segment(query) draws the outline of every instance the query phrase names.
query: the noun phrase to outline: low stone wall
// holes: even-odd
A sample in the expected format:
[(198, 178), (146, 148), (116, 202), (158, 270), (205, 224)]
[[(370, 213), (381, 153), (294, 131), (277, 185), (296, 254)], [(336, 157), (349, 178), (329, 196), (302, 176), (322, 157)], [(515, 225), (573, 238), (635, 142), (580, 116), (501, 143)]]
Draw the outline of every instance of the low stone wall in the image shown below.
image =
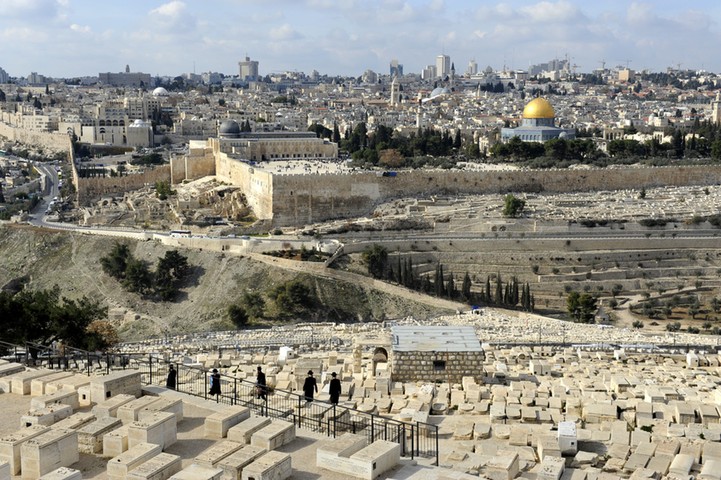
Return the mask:
[(169, 165), (163, 165), (147, 170), (141, 174), (136, 174), (119, 177), (104, 177), (78, 178), (76, 187), (78, 192), (78, 202), (82, 205), (87, 205), (94, 199), (100, 198), (105, 195), (115, 195), (122, 196), (125, 192), (139, 189), (147, 185), (151, 185), (158, 181), (163, 181), (170, 182), (171, 177), (170, 175), (171, 169)]
[[(401, 352), (393, 351), (391, 359), (391, 375), (393, 381), (413, 382), (420, 378), (430, 382), (438, 380), (443, 382), (460, 383), (463, 377), (472, 377), (481, 383), (483, 376), (483, 362), (485, 358), (484, 352)], [(441, 370), (437, 362), (443, 362), (444, 366)]]

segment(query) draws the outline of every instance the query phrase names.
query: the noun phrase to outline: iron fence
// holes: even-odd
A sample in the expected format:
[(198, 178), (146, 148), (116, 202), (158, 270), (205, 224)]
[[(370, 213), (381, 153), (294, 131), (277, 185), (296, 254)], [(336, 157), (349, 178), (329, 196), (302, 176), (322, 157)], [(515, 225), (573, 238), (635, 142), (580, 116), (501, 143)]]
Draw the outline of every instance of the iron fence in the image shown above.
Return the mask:
[[(377, 440), (385, 440), (397, 443), (401, 446), (401, 456), (434, 458), (437, 466), (439, 461), (438, 426), (422, 422), (403, 422), (377, 414), (365, 412), (356, 409), (319, 400), (308, 401), (304, 395), (289, 391), (269, 388), (261, 396), (254, 382), (220, 374), (220, 395), (210, 395), (210, 372), (200, 366), (173, 363), (176, 369), (175, 390), (222, 404), (243, 406), (253, 410), (258, 415), (286, 420), (299, 427), (335, 437), (347, 432), (364, 435), (369, 444)], [(142, 384), (166, 386), (170, 362), (152, 355), (138, 354), (89, 352), (68, 347), (60, 349), (27, 342), (21, 346), (0, 341), (0, 357), (30, 366), (81, 372), (88, 374), (107, 374), (112, 370), (129, 369), (140, 371)]]

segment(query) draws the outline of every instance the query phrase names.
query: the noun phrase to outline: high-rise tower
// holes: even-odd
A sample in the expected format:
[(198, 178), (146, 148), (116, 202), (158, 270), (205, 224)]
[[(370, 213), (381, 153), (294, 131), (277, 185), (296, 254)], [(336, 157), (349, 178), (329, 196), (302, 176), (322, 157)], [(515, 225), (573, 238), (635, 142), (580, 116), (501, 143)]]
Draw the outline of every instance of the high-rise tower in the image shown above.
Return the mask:
[(450, 74), (451, 65), (451, 61), (450, 56), (444, 54), (436, 56), (436, 73), (438, 77), (444, 78)]
[(259, 62), (250, 60), (250, 59), (247, 55), (244, 61), (239, 61), (239, 75), (241, 80), (246, 81), (254, 81), (258, 79), (258, 68)]

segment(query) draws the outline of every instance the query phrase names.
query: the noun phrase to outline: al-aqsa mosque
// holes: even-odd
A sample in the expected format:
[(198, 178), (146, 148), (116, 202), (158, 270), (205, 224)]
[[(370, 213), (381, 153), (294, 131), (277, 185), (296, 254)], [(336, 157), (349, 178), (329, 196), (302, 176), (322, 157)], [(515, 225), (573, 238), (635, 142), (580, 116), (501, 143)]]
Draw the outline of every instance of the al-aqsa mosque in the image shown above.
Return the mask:
[(575, 129), (564, 129), (555, 126), (555, 111), (549, 102), (545, 98), (537, 97), (532, 100), (525, 106), (522, 116), (522, 125), (516, 128), (503, 128), (501, 132), (501, 140), (505, 143), (514, 137), (518, 137), (525, 142), (544, 142), (551, 139), (558, 138), (572, 139), (575, 138)]

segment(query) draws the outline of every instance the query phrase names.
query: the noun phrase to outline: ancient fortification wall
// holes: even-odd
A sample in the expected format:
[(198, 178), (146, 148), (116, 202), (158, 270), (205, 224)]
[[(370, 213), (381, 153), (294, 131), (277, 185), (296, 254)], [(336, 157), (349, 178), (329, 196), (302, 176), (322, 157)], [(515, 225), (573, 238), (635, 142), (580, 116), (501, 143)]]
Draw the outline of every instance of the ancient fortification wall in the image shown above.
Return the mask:
[(20, 128), (14, 127), (0, 121), (0, 136), (7, 138), (9, 141), (18, 142), (29, 145), (40, 146), (53, 151), (61, 151), (66, 149), (69, 136), (65, 133), (53, 132), (43, 132), (31, 131)]
[(195, 179), (207, 176), (215, 175), (216, 171), (215, 159), (211, 150), (205, 149), (203, 155), (176, 157), (171, 158), (170, 166), (171, 168), (171, 181), (175, 184), (187, 179)]
[(224, 153), (216, 152), (216, 174), (219, 180), (228, 182), (241, 188), (246, 197), (249, 205), (253, 210), (256, 216), (261, 219), (269, 219), (274, 217), (274, 197), (273, 193), (275, 177), (272, 173), (258, 169), (244, 162), (230, 158)]
[(142, 174), (136, 174), (119, 177), (104, 177), (78, 178), (76, 186), (78, 194), (78, 200), (81, 205), (86, 205), (91, 201), (105, 195), (116, 195), (121, 196), (127, 191), (136, 190), (148, 184), (153, 184), (157, 181), (170, 181), (170, 165), (163, 165), (152, 169), (148, 169)]
[[(434, 170), (398, 171), (395, 177), (380, 177), (374, 172), (316, 175), (272, 175), (272, 185), (245, 192), (248, 198), (272, 193), (272, 218), (275, 225), (298, 225), (306, 223), (344, 217), (369, 215), (376, 204), (395, 198), (413, 196), (426, 196), (436, 194), (477, 194), (517, 192), (540, 192), (555, 193), (581, 191), (635, 189), (672, 185), (708, 185), (721, 183), (721, 165), (699, 166), (620, 168), (615, 169), (482, 171), (477, 172), (446, 170)], [(265, 200), (257, 198), (253, 202), (266, 204)], [(265, 213), (255, 212), (259, 217), (264, 218)]]

